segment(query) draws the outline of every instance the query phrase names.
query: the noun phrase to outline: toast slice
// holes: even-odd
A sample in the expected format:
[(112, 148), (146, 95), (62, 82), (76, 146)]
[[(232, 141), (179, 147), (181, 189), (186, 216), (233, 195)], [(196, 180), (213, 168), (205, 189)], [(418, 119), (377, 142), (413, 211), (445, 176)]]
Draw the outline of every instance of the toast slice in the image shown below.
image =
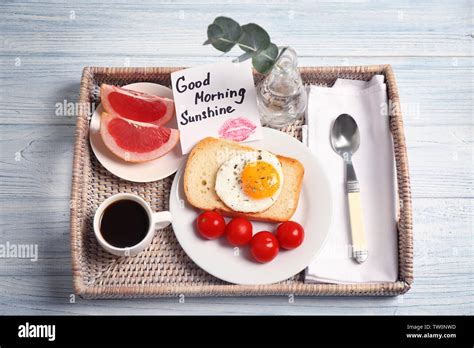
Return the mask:
[(256, 149), (226, 140), (208, 137), (200, 141), (193, 149), (189, 155), (184, 174), (184, 192), (189, 203), (195, 207), (204, 210), (213, 210), (218, 211), (226, 216), (236, 216), (245, 217), (251, 220), (255, 220), (275, 222), (280, 222), (289, 220), (295, 212), (298, 204), (304, 172), (304, 167), (298, 160), (282, 156), (276, 155), (282, 165), (282, 169), (284, 178), (282, 190), (277, 200), (271, 207), (264, 211), (256, 213), (244, 213), (234, 211), (225, 205), (219, 198), (215, 191), (215, 183), (218, 170), (223, 163), (237, 154), (243, 152), (255, 151)]

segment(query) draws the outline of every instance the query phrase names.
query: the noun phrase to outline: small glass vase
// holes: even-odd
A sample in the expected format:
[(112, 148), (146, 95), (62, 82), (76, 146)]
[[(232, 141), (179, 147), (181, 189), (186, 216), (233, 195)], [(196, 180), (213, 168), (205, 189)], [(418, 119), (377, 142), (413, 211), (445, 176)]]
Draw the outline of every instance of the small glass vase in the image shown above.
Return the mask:
[(295, 51), (290, 47), (283, 48), (279, 47), (280, 51), (284, 50), (280, 57), (270, 72), (257, 87), (257, 104), (263, 126), (277, 128), (281, 128), (287, 126), (295, 121), (303, 118), (307, 103), (307, 94), (302, 82), (301, 76), (297, 68), (297, 56)]

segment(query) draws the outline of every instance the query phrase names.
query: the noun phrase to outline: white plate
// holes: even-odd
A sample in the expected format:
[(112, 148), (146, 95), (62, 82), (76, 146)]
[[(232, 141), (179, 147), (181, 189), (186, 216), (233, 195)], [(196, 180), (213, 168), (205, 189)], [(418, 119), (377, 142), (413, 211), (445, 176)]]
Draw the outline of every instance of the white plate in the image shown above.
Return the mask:
[[(190, 258), (201, 268), (218, 278), (236, 284), (269, 284), (284, 280), (300, 272), (311, 263), (321, 249), (329, 231), (332, 215), (332, 201), (328, 179), (323, 167), (310, 150), (297, 140), (281, 132), (267, 128), (263, 128), (263, 139), (244, 144), (250, 146), (297, 159), (305, 166), (305, 172), (298, 207), (292, 219), (300, 223), (305, 228), (305, 240), (299, 248), (290, 251), (282, 250), (274, 260), (266, 264), (259, 264), (251, 259), (248, 246), (238, 249), (239, 253), (236, 256), (234, 248), (229, 245), (224, 237), (217, 240), (204, 240), (196, 233), (195, 222), (199, 212), (187, 203), (184, 193), (183, 182), (184, 162), (174, 179), (170, 195), (170, 210), (173, 217), (173, 226), (174, 232), (180, 244)], [(274, 231), (279, 224), (252, 221), (254, 233), (264, 230)]]
[[(123, 160), (112, 153), (105, 145), (102, 140), (100, 133), (100, 115), (103, 110), (101, 103), (94, 113), (91, 120), (89, 136), (92, 149), (96, 157), (103, 166), (111, 173), (123, 179), (134, 182), (150, 182), (162, 179), (176, 172), (185, 156), (182, 155), (180, 143), (172, 150), (163, 156), (151, 161), (140, 163), (130, 163)], [(143, 82), (123, 86), (132, 90), (162, 97), (173, 99), (172, 90), (164, 86), (152, 83)], [(177, 129), (176, 116), (165, 126)]]

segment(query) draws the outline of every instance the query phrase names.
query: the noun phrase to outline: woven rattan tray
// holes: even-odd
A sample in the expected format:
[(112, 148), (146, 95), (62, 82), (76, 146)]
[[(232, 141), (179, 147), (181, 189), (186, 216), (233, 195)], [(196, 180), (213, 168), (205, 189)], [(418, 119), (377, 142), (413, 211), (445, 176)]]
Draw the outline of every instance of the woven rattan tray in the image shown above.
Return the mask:
[[(210, 275), (201, 269), (189, 259), (177, 241), (170, 226), (157, 234), (150, 247), (135, 257), (115, 257), (102, 250), (95, 239), (92, 228), (92, 220), (96, 209), (103, 200), (117, 192), (133, 192), (145, 198), (155, 210), (167, 210), (169, 191), (174, 176), (152, 183), (132, 183), (119, 179), (104, 169), (91, 152), (88, 135), (90, 118), (89, 107), (81, 107), (77, 121), (72, 180), (71, 229), (72, 266), (75, 293), (88, 298), (188, 296), (217, 296), (286, 295), (290, 294), (311, 296), (328, 295), (397, 295), (408, 291), (413, 280), (412, 269), (413, 250), (412, 245), (412, 211), (408, 164), (402, 118), (399, 107), (392, 108), (390, 123), (394, 143), (399, 201), (398, 235), (399, 267), (398, 281), (392, 283), (335, 285), (331, 284), (304, 284), (302, 273), (278, 284), (253, 286), (229, 284)], [(80, 91), (80, 101), (83, 106), (99, 103), (99, 86), (103, 83), (118, 85), (147, 81), (170, 86), (170, 73), (180, 68), (110, 68), (90, 67), (83, 70)], [(305, 84), (332, 85), (338, 77), (353, 79), (368, 80), (375, 74), (383, 74), (386, 78), (390, 105), (399, 105), (399, 97), (393, 72), (389, 65), (375, 66), (343, 67), (309, 67), (300, 69)], [(294, 124), (283, 130), (299, 139), (299, 124)], [(256, 74), (256, 82), (262, 77)]]

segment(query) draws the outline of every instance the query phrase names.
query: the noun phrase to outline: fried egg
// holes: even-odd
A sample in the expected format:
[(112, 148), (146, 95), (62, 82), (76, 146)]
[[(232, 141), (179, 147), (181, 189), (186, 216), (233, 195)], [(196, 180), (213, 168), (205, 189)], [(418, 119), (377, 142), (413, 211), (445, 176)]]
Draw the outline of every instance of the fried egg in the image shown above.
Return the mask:
[(248, 213), (264, 211), (274, 204), (280, 195), (283, 184), (283, 173), (281, 164), (276, 156), (266, 151), (259, 150), (248, 152), (248, 151), (240, 153), (232, 157), (221, 165), (217, 173), (215, 185), (215, 190), (220, 199), (230, 208), (235, 211)]

